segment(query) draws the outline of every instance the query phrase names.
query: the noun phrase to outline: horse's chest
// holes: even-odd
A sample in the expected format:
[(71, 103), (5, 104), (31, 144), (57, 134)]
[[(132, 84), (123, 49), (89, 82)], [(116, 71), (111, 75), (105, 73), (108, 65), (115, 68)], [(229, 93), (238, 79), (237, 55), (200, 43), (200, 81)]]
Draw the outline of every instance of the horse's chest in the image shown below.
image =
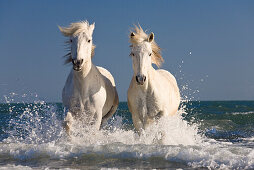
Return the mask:
[(155, 94), (151, 93), (147, 93), (147, 94), (140, 95), (137, 99), (138, 107), (137, 109), (140, 114), (143, 118), (148, 117), (148, 118), (152, 118), (156, 117), (157, 114), (162, 110), (162, 106), (161, 106), (159, 101)]
[(92, 106), (93, 108), (94, 103), (93, 105), (94, 102), (92, 98), (90, 97), (89, 97), (82, 99), (82, 102), (84, 110), (89, 110)]
[(86, 98), (83, 98), (79, 95), (75, 95), (77, 96), (73, 96), (70, 103), (70, 108), (71, 108), (73, 112), (82, 112), (90, 110), (92, 107), (91, 108), (92, 101), (88, 98), (90, 97)]
[(92, 113), (96, 111), (97, 110), (101, 110), (105, 102), (105, 89), (103, 88), (99, 88), (99, 89), (95, 91), (91, 90), (85, 91), (80, 90), (78, 93), (74, 93), (73, 100), (74, 101), (72, 106), (80, 109), (80, 111), (88, 113)]

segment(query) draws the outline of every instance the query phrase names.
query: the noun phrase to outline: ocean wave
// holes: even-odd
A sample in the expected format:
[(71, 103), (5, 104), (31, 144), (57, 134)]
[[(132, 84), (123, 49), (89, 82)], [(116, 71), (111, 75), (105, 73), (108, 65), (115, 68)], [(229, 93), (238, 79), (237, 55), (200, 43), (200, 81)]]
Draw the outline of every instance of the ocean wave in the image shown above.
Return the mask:
[(226, 113), (226, 114), (239, 115), (245, 115), (254, 114), (254, 111), (251, 111), (247, 112), (240, 112)]
[(7, 165), (0, 167), (0, 170), (21, 170), (19, 169), (26, 170), (30, 170), (34, 169), (28, 166), (17, 165), (11, 164), (7, 164)]
[[(223, 142), (219, 143), (214, 141), (207, 141), (197, 146), (169, 145), (154, 145), (138, 144), (128, 145), (121, 143), (111, 143), (104, 145), (96, 144), (88, 146), (86, 145), (80, 145), (66, 142), (56, 143), (34, 144), (25, 144), (21, 143), (3, 144), (0, 145), (0, 159), (8, 158), (9, 162), (18, 160), (22, 162), (27, 162), (31, 161), (40, 162), (40, 166), (44, 166), (51, 162), (49, 160), (62, 161), (75, 160), (79, 162), (88, 162), (92, 160), (98, 160), (98, 162), (102, 161), (106, 161), (111, 159), (123, 161), (131, 159), (136, 160), (146, 160), (159, 159), (163, 162), (180, 163), (182, 166), (187, 165), (194, 168), (203, 167), (211, 168), (244, 169), (249, 169), (254, 168), (254, 152), (252, 148), (244, 147), (238, 147), (232, 144)], [(96, 161), (93, 163), (96, 164)]]
[(133, 127), (126, 127), (122, 116), (116, 116), (110, 120), (109, 124), (99, 131), (95, 131), (88, 127), (81, 124), (75, 124), (71, 139), (67, 137), (62, 127), (62, 119), (58, 117), (57, 106), (42, 104), (31, 106), (25, 109), (21, 114), (10, 120), (9, 127), (6, 131), (8, 137), (0, 142), (0, 160), (2, 168), (9, 167), (14, 169), (17, 168), (40, 168), (44, 167), (51, 168), (76, 168), (83, 169), (91, 167), (95, 169), (100, 168), (112, 168), (116, 167), (125, 168), (165, 168), (169, 167), (176, 168), (190, 168), (235, 169), (254, 169), (254, 159), (253, 142), (249, 141), (240, 145), (236, 143), (215, 140), (207, 137), (199, 133), (199, 124), (190, 124), (181, 117), (182, 110), (177, 116), (162, 119), (157, 123), (152, 125), (143, 132), (140, 137), (134, 130)]

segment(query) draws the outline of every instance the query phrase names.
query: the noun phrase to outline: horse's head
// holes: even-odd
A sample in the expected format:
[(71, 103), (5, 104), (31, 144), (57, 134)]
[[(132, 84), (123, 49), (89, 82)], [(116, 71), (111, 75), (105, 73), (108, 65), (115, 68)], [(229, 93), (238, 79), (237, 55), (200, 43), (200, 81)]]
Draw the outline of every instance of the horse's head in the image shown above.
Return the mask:
[(95, 25), (94, 23), (90, 25), (87, 21), (81, 21), (83, 22), (71, 23), (72, 24), (68, 27), (64, 28), (63, 27), (59, 27), (60, 30), (64, 36), (69, 37), (69, 39), (67, 42), (69, 45), (69, 52), (66, 56), (68, 57), (66, 61), (66, 63), (72, 62), (74, 71), (80, 71), (86, 62), (90, 62), (93, 55), (95, 46), (93, 45), (92, 40), (92, 36)]
[(163, 59), (160, 54), (160, 50), (159, 46), (155, 43), (154, 38), (154, 33), (150, 33), (149, 35), (146, 34), (140, 26), (139, 27), (135, 26), (135, 33), (131, 31), (130, 38), (130, 42), (132, 43), (131, 48), (131, 52), (130, 56), (132, 57), (134, 74), (136, 76), (136, 80), (139, 85), (143, 85), (147, 79), (148, 72), (153, 63), (157, 65), (159, 67)]

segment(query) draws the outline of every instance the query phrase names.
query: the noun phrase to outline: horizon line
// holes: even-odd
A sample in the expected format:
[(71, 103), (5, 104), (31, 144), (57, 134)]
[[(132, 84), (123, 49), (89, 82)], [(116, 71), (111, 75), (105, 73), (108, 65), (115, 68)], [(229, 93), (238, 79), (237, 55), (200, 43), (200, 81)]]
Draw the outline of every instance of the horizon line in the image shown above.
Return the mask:
[[(183, 103), (188, 102), (186, 103), (191, 102), (254, 102), (254, 98), (253, 100), (182, 100), (179, 102)], [(41, 104), (40, 102), (36, 102), (38, 103), (34, 102), (12, 102), (8, 103), (6, 102), (4, 103), (0, 102), (0, 104), (32, 104), (32, 103), (37, 104)], [(43, 104), (57, 103), (62, 104), (62, 102), (50, 102), (42, 101), (44, 102)], [(119, 101), (119, 103), (125, 103), (128, 101)]]

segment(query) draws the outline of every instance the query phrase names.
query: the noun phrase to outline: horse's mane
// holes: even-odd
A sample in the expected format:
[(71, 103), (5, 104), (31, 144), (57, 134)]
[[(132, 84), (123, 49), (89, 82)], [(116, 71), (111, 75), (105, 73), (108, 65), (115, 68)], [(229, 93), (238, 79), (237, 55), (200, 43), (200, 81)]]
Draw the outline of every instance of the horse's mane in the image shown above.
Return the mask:
[[(149, 35), (146, 34), (143, 30), (139, 24), (139, 26), (135, 25), (134, 26), (134, 27), (131, 32), (136, 32), (133, 34), (131, 33), (130, 37), (130, 41), (132, 44), (133, 45), (140, 43), (144, 41), (148, 41)], [(154, 40), (151, 42), (152, 52), (152, 62), (158, 66), (156, 67), (160, 67), (161, 63), (165, 61), (164, 60), (161, 55), (161, 49)]]
[[(81, 21), (79, 22), (71, 23), (69, 27), (62, 27), (58, 26), (60, 30), (65, 37), (75, 36), (82, 32), (88, 32), (89, 26), (89, 25), (88, 21)], [(65, 42), (67, 46), (66, 48), (68, 52), (64, 57), (66, 58), (65, 63), (66, 64), (72, 62), (71, 51), (71, 42), (68, 40)], [(92, 48), (91, 57), (95, 56), (94, 55), (94, 51), (96, 46), (93, 44), (92, 43)]]

